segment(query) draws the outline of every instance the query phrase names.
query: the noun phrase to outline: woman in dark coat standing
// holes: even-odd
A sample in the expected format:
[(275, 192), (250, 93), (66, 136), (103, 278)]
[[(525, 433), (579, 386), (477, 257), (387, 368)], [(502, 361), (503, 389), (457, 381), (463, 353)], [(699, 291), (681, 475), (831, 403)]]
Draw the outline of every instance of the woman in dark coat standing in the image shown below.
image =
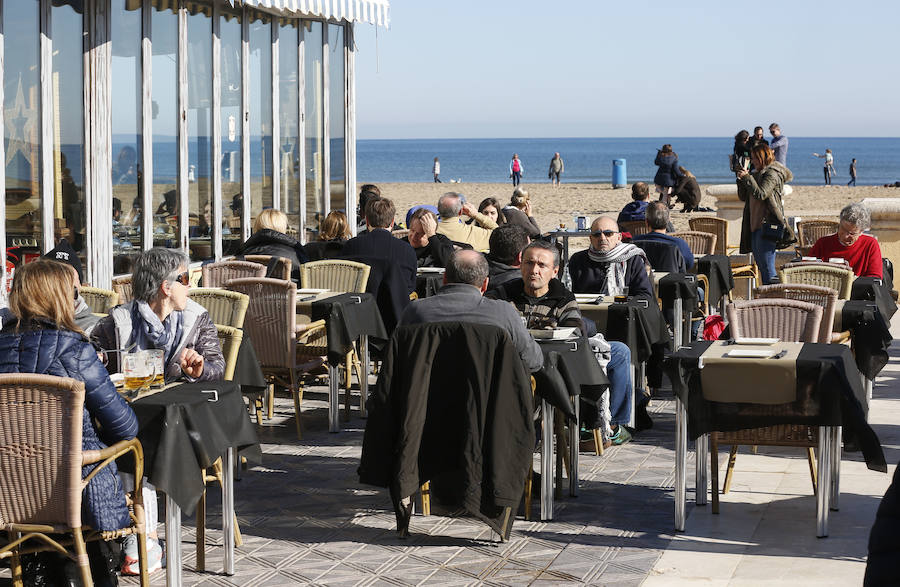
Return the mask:
[(285, 213), (275, 209), (265, 209), (257, 216), (253, 224), (253, 233), (249, 239), (240, 246), (237, 256), (252, 255), (268, 255), (286, 258), (292, 262), (292, 279), (299, 282), (299, 266), (307, 261), (307, 256), (302, 244), (294, 238), (286, 234), (288, 227), (288, 220)]
[(656, 190), (660, 195), (659, 200), (665, 202), (666, 205), (671, 207), (670, 200), (673, 189), (681, 175), (677, 155), (673, 150), (671, 144), (664, 144), (658, 152), (654, 162), (659, 168), (655, 176), (654, 181), (656, 185)]

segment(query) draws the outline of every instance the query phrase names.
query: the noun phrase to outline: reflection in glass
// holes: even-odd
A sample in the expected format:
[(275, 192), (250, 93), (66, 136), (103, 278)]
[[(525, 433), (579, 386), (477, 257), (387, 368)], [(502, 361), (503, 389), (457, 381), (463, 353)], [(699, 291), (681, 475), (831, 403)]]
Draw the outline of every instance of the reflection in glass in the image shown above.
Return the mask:
[(322, 190), (324, 177), (322, 156), (324, 136), (323, 121), (323, 72), (322, 23), (315, 21), (302, 21), (302, 33), (304, 42), (305, 100), (304, 130), (305, 140), (306, 221), (307, 236), (306, 242), (317, 240), (318, 220), (324, 208)]
[(187, 55), (188, 99), (187, 117), (188, 139), (188, 154), (190, 257), (192, 261), (200, 261), (213, 258), (211, 235), (212, 159), (212, 30), (211, 7), (192, 4), (187, 19), (188, 36)]
[(82, 48), (83, 21), (82, 14), (67, 4), (57, 5), (53, 3), (51, 7), (52, 53), (52, 81), (53, 109), (52, 118), (54, 142), (53, 148), (55, 240), (66, 238), (82, 259), (83, 266), (86, 266), (86, 210), (83, 179), (84, 139), (83, 101), (79, 97), (83, 95)]
[(111, 12), (111, 37), (112, 57), (111, 61), (112, 165), (113, 212), (113, 275), (131, 273), (131, 260), (142, 247), (142, 178), (141, 81), (142, 77), (141, 54), (142, 15), (139, 5), (135, 8), (130, 0), (115, 0)]
[(153, 230), (153, 245), (177, 248), (180, 242), (178, 215), (180, 210), (177, 189), (177, 129), (178, 125), (177, 106), (177, 53), (178, 21), (176, 9), (155, 10), (151, 14), (152, 76), (153, 182), (152, 207), (154, 211)]
[(240, 9), (231, 9), (226, 6), (221, 7), (222, 19), (220, 24), (221, 94), (221, 116), (223, 227), (223, 255), (235, 254), (241, 241), (242, 211), (243, 202), (242, 193), (242, 89), (241, 66), (241, 30)]
[(279, 27), (279, 96), (280, 166), (281, 206), (288, 216), (288, 232), (298, 238), (296, 231), (299, 226), (299, 174), (301, 170), (299, 158), (299, 86), (298, 23), (297, 19), (288, 19)]
[(328, 25), (328, 39), (329, 59), (328, 64), (329, 86), (329, 103), (330, 185), (330, 210), (345, 210), (346, 202), (344, 120), (345, 89), (344, 82), (344, 30), (342, 25)]
[(261, 210), (273, 207), (272, 146), (272, 57), (271, 16), (262, 12), (248, 11), (251, 19), (250, 26), (250, 61), (249, 65), (250, 93), (250, 172), (251, 222)]
[(4, 96), (4, 133), (6, 190), (5, 197), (7, 246), (21, 248), (9, 251), (25, 261), (40, 255), (41, 235), (40, 184), (41, 171), (40, 156), (40, 128), (39, 25), (39, 2), (35, 0), (22, 0), (15, 2), (5, 2), (3, 8), (4, 67), (3, 72)]

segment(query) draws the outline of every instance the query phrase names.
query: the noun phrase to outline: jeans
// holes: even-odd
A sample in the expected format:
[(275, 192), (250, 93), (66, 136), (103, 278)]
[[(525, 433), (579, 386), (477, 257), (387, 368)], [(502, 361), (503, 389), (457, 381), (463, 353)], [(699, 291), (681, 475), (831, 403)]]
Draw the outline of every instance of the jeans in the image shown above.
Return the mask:
[(521, 180), (521, 172), (515, 171), (513, 171), (512, 176), (512, 182), (514, 186), (516, 186), (520, 184)]
[(627, 345), (618, 341), (610, 341), (611, 351), (611, 359), (607, 366), (607, 375), (610, 381), (610, 402), (611, 424), (616, 425), (620, 424), (624, 425), (628, 424), (631, 418), (632, 408), (633, 387), (631, 377), (631, 351)]
[(769, 240), (764, 238), (762, 229), (751, 232), (751, 246), (754, 258), (760, 273), (763, 285), (769, 285), (775, 281), (775, 257), (776, 245), (775, 241)]
[(849, 182), (848, 180), (847, 186), (851, 186), (851, 185), (855, 187), (856, 185), (856, 177), (854, 176), (852, 177), (851, 178)]

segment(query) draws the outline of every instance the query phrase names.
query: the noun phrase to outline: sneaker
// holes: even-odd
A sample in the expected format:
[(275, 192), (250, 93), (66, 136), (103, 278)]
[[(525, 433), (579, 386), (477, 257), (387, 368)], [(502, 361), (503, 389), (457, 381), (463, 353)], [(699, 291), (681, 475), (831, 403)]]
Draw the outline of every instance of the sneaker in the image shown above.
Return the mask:
[[(124, 561), (122, 567), (122, 575), (140, 575), (138, 544), (138, 537), (135, 535), (128, 535), (123, 542), (123, 547)], [(157, 540), (148, 537), (147, 541), (148, 563), (147, 561), (148, 574), (163, 567), (162, 562), (163, 551), (161, 546)]]
[(629, 442), (632, 440), (632, 436), (630, 432), (624, 426), (619, 425), (610, 440), (613, 445), (621, 445)]

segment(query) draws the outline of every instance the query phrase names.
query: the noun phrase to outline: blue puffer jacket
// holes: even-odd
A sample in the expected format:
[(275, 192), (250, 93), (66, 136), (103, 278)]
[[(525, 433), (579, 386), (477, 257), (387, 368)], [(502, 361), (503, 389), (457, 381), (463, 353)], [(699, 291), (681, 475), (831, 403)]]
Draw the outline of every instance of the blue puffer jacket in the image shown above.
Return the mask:
[[(99, 450), (116, 441), (135, 437), (138, 430), (138, 418), (124, 399), (117, 393), (92, 345), (79, 334), (65, 330), (57, 330), (55, 325), (35, 321), (26, 326), (19, 333), (15, 331), (16, 322), (7, 325), (0, 333), (0, 373), (34, 373), (73, 378), (85, 382), (85, 408), (83, 414), (83, 450)], [(120, 529), (128, 524), (129, 518), (123, 490), (114, 462), (95, 476), (85, 489), (83, 499), (83, 523), (101, 531)], [(83, 478), (93, 469), (93, 465), (82, 468)], [(92, 418), (100, 425), (100, 435), (94, 425)]]

